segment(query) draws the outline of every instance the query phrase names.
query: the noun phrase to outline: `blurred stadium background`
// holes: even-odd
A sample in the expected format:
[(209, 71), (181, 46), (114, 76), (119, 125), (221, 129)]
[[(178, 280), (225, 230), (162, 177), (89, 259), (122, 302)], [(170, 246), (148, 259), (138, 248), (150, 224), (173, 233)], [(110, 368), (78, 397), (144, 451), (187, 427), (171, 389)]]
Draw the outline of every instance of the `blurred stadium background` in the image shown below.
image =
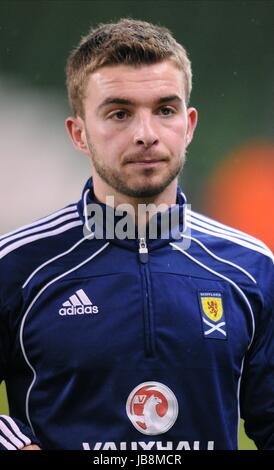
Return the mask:
[[(199, 109), (199, 123), (195, 138), (189, 149), (188, 160), (181, 183), (194, 210), (202, 211), (262, 239), (273, 249), (274, 245), (273, 217), (269, 217), (273, 209), (274, 143), (274, 48), (274, 2), (270, 0), (227, 1), (219, 0), (151, 0), (31, 1), (0, 1), (0, 153), (1, 157), (0, 186), (0, 234), (14, 229), (77, 199), (90, 170), (87, 160), (73, 149), (68, 140), (63, 124), (68, 111), (64, 79), (64, 66), (69, 51), (88, 30), (90, 26), (127, 16), (154, 22), (167, 26), (187, 49), (193, 64), (194, 80), (191, 104)], [(255, 449), (254, 444), (248, 440), (241, 427), (240, 449)], [(0, 413), (8, 411), (3, 384), (0, 389)]]

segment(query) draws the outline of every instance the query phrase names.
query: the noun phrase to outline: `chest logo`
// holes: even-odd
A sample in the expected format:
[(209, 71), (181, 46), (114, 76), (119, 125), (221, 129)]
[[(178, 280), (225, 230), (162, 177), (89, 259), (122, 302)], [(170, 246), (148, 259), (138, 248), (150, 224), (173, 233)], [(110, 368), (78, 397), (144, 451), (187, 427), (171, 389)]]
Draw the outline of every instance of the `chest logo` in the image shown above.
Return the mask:
[(226, 330), (226, 324), (223, 306), (222, 294), (219, 292), (199, 292), (199, 298), (204, 332), (204, 336), (214, 338), (221, 339), (225, 339), (227, 335)]
[(83, 290), (84, 289), (78, 289), (76, 293), (69, 297), (69, 299), (63, 303), (62, 308), (59, 309), (59, 313), (61, 316), (70, 315), (93, 314), (98, 314), (99, 310), (97, 306), (93, 305), (89, 298)]
[(174, 424), (178, 415), (178, 402), (173, 392), (164, 384), (157, 382), (146, 382), (136, 386), (127, 399), (126, 408), (127, 414), (130, 420), (136, 429), (143, 434), (150, 435), (156, 435), (166, 433)]

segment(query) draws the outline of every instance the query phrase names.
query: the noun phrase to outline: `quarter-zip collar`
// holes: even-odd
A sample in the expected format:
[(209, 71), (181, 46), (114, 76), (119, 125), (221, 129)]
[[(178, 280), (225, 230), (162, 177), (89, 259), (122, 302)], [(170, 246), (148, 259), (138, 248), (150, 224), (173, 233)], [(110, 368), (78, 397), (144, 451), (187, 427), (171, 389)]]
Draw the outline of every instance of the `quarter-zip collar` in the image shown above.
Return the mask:
[[(93, 235), (97, 238), (105, 239), (116, 244), (122, 245), (126, 248), (132, 249), (136, 249), (136, 243), (139, 244), (137, 226), (135, 229), (134, 237), (122, 239), (118, 238), (115, 231), (116, 226), (126, 215), (117, 215), (114, 209), (109, 206), (96, 200), (94, 193), (92, 178), (89, 178), (84, 187), (81, 198), (77, 206), (79, 214), (84, 226), (85, 233), (90, 232), (89, 204), (97, 204), (101, 207), (103, 215), (103, 226), (98, 228), (98, 224), (96, 224), (98, 234)], [(184, 231), (185, 225), (185, 219), (186, 199), (179, 186), (177, 192), (176, 204), (165, 212), (155, 214), (152, 218), (156, 228), (156, 237), (150, 239), (148, 227), (145, 236), (146, 242), (150, 250), (152, 250), (180, 238), (180, 234)], [(107, 221), (114, 224), (113, 235), (115, 236), (110, 236), (106, 229)], [(162, 226), (163, 216), (165, 221), (164, 226), (164, 231)], [(172, 220), (176, 220), (176, 224), (171, 226)], [(174, 214), (173, 211), (177, 211), (176, 217), (173, 218)], [(92, 226), (90, 231), (95, 231)]]

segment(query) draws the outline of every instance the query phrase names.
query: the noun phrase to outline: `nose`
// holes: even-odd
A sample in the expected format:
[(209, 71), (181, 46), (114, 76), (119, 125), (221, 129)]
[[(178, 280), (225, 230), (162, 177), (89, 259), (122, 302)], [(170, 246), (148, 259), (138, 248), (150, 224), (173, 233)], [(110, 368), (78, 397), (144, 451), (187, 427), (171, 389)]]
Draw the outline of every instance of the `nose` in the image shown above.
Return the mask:
[(151, 117), (147, 115), (143, 115), (138, 118), (138, 123), (136, 123), (136, 127), (134, 137), (134, 144), (140, 147), (143, 146), (143, 147), (148, 148), (158, 143), (159, 141), (156, 131), (153, 126), (152, 122), (151, 121)]

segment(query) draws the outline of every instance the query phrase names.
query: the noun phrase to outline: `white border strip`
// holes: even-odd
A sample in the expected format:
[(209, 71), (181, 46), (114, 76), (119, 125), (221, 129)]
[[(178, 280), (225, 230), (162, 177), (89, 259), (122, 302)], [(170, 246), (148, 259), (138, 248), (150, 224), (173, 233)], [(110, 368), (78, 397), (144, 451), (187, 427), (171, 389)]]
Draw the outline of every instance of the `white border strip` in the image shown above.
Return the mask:
[(15, 250), (20, 247), (38, 240), (41, 239), (57, 235), (77, 226), (83, 225), (81, 220), (78, 221), (72, 222), (52, 231), (46, 232), (28, 237), (15, 242), (2, 250), (0, 253), (0, 259), (7, 255), (9, 253)]
[(84, 241), (91, 238), (92, 237), (84, 237), (81, 239), (70, 248), (66, 251), (61, 253), (45, 262), (41, 265), (36, 268), (27, 279), (23, 285), (22, 288), (24, 289), (28, 284), (33, 277), (42, 269), (46, 266), (58, 259), (70, 253), (71, 252)]
[(77, 205), (72, 205), (72, 206), (62, 209), (46, 217), (40, 219), (32, 223), (23, 226), (17, 229), (10, 232), (6, 233), (0, 237), (0, 241), (12, 235), (18, 234), (19, 235), (26, 229), (28, 229), (39, 225), (47, 222), (66, 213), (74, 212), (77, 211)]
[(268, 251), (270, 249), (263, 242), (255, 237), (244, 232), (233, 228), (214, 220), (207, 217), (201, 214), (188, 210), (187, 213), (187, 217), (191, 219), (192, 218), (194, 223), (200, 224), (201, 226), (210, 228), (210, 229), (218, 231), (221, 233), (226, 233), (230, 235), (244, 239)]
[(46, 230), (57, 226), (69, 220), (75, 219), (79, 219), (79, 217), (78, 212), (74, 212), (74, 213), (61, 217), (54, 221), (38, 227), (27, 230), (22, 233), (11, 236), (7, 239), (4, 240), (0, 242), (0, 248), (5, 245), (13, 241), (24, 237), (28, 235), (35, 234), (37, 233), (46, 231)]
[(238, 265), (232, 262), (220, 257), (216, 255), (210, 250), (201, 242), (197, 239), (191, 236), (189, 236), (182, 234), (182, 238), (186, 238), (192, 240), (198, 244), (200, 246), (212, 257), (221, 262), (231, 266), (240, 271), (244, 274), (255, 284), (257, 284), (257, 283), (254, 277), (248, 272), (244, 269)]
[(255, 247), (262, 248), (268, 251), (268, 248), (262, 243), (257, 242), (254, 238), (247, 236), (243, 234), (239, 234), (232, 231), (221, 228), (216, 226), (209, 223), (204, 222), (196, 218), (196, 219), (191, 216), (191, 218), (188, 214), (187, 218), (188, 222), (192, 223), (197, 224), (202, 227), (213, 231), (217, 233), (224, 234), (234, 237), (238, 239), (243, 240), (254, 245)]
[(193, 223), (188, 223), (188, 227), (189, 227), (195, 230), (220, 238), (228, 240), (234, 242), (234, 243), (245, 247), (251, 250), (262, 254), (266, 256), (271, 258), (273, 261), (273, 256), (271, 252), (267, 251), (263, 248), (254, 245), (246, 241), (238, 239), (228, 235), (218, 233), (211, 230), (208, 230), (196, 225), (192, 224)]
[(27, 364), (30, 368), (33, 374), (33, 379), (27, 392), (25, 405), (26, 409), (26, 417), (34, 435), (35, 433), (31, 421), (29, 411), (29, 400), (31, 391), (34, 384), (36, 380), (36, 372), (34, 368), (31, 364), (28, 358), (25, 350), (23, 338), (24, 328), (25, 322), (28, 314), (38, 299), (47, 288), (51, 285), (64, 277), (74, 271), (81, 267), (90, 261), (103, 251), (109, 245), (109, 241), (102, 246), (102, 247), (81, 263), (62, 274), (58, 276), (49, 282), (40, 290), (27, 309), (23, 317), (20, 328), (20, 342), (22, 353)]
[(240, 423), (241, 418), (240, 399), (240, 393), (242, 376), (244, 365), (245, 357), (244, 355), (241, 366), (240, 375), (237, 388), (237, 392), (238, 408), (238, 417), (237, 436), (237, 448), (239, 445), (239, 441)]

